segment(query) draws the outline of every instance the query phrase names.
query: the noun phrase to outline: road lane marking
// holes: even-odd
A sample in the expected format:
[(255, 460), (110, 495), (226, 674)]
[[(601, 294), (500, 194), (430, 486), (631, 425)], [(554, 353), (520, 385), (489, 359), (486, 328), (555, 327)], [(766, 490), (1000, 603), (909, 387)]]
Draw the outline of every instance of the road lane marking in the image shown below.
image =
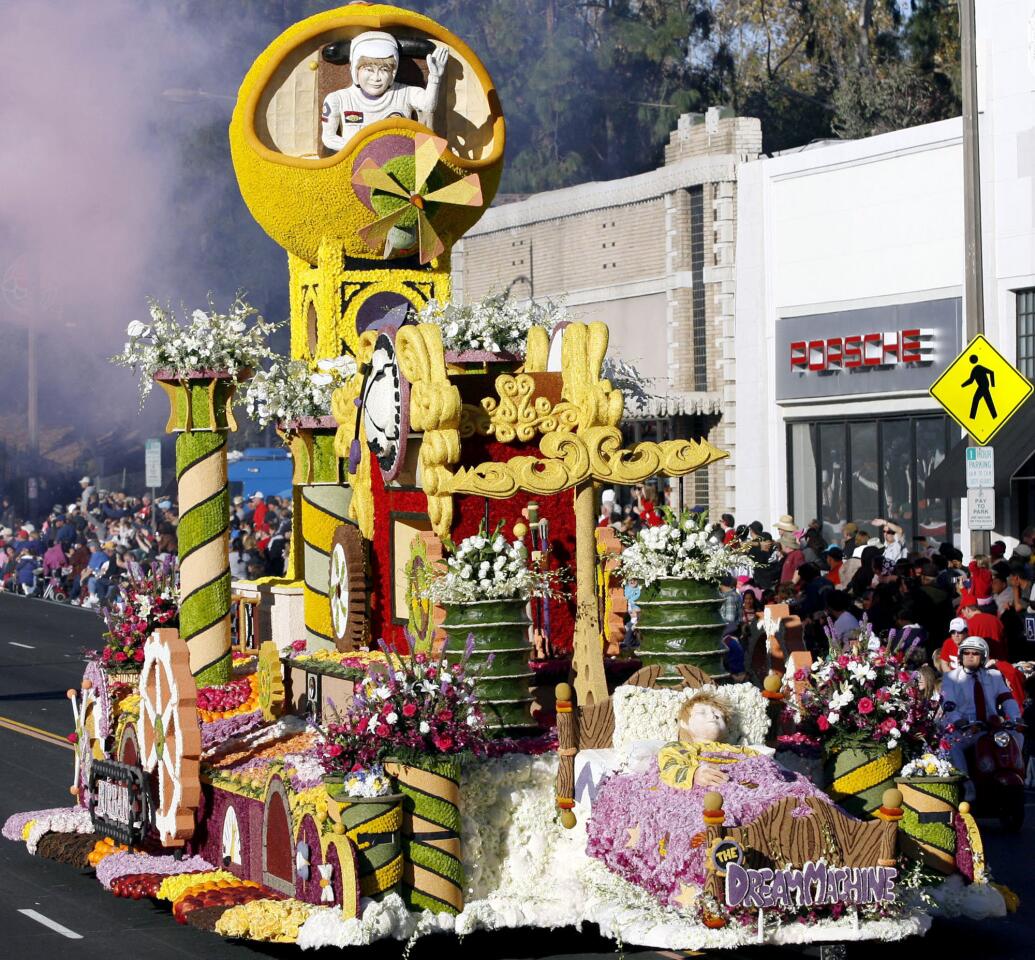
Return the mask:
[(19, 909), (18, 912), (67, 938), (75, 940), (83, 939), (82, 935), (75, 932), (40, 913), (31, 909)]
[(36, 648), (33, 646), (24, 644), (19, 642), (9, 641), (9, 644), (18, 647), (31, 650)]
[(14, 732), (20, 733), (48, 743), (74, 750), (74, 746), (64, 736), (7, 718), (0, 716), (0, 728), (5, 728)]

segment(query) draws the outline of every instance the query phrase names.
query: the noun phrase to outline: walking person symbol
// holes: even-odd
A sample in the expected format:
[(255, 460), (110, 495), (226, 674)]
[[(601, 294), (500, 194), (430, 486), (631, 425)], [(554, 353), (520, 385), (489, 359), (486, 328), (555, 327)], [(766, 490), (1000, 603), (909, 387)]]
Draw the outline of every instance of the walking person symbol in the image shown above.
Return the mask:
[(993, 370), (978, 363), (978, 357), (975, 353), (968, 357), (970, 363), (974, 365), (969, 377), (960, 387), (966, 387), (974, 383), (975, 388), (970, 411), (970, 419), (975, 420), (980, 401), (984, 400), (990, 415), (993, 419), (997, 419), (997, 412), (991, 396), (991, 390), (995, 385), (995, 376)]

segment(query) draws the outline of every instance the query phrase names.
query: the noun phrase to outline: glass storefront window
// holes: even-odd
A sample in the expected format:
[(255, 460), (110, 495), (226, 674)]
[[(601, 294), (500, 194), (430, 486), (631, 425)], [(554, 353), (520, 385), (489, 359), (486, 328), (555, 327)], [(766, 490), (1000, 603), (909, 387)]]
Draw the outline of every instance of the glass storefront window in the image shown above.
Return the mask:
[[(819, 438), (821, 517), (824, 521), (847, 516), (847, 493), (846, 489), (847, 457), (844, 423), (821, 423), (818, 427)], [(825, 523), (824, 528), (824, 536), (830, 538), (838, 532)], [(803, 516), (797, 519), (804, 527), (813, 517)]]
[(809, 423), (796, 423), (789, 426), (790, 440), (789, 448), (790, 456), (789, 477), (812, 478), (810, 482), (790, 483), (791, 514), (803, 525), (818, 514), (816, 495), (816, 458), (813, 438), (814, 430)]
[(912, 434), (910, 420), (886, 420), (880, 424), (882, 453), (881, 462), (883, 478), (882, 487), (883, 491), (881, 517), (897, 523), (902, 527), (907, 546), (912, 544), (913, 529), (913, 482), (915, 474), (915, 465), (912, 454)]
[(901, 525), (909, 549), (920, 547), (917, 537), (957, 542), (959, 517), (953, 515), (951, 501), (924, 495), (929, 475), (945, 456), (952, 439), (948, 419), (942, 416), (906, 416), (788, 423), (788, 473), (790, 510), (801, 526), (818, 517), (827, 541), (838, 542), (844, 524), (851, 519), (863, 529), (869, 529), (871, 520), (879, 516)]
[(865, 524), (868, 529), (869, 521), (879, 515), (878, 500), (880, 474), (880, 464), (878, 452), (877, 423), (872, 422), (852, 422), (848, 424), (850, 443), (851, 469), (851, 490), (852, 514), (857, 524)]
[(946, 433), (943, 418), (915, 420), (916, 443), (917, 536), (931, 538), (940, 543), (952, 538), (948, 522), (945, 499), (935, 497), (927, 498), (925, 492), (928, 477), (946, 456)]

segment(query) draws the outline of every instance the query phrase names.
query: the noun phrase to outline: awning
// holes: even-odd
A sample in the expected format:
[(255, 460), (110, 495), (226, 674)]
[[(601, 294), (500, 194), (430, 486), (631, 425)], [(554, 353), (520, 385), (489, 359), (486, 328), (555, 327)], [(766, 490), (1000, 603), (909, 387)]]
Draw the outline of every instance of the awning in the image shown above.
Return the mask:
[[(1022, 466), (1035, 455), (1035, 403), (1028, 401), (1023, 405), (993, 438), (989, 445), (994, 449), (995, 487), (1000, 494), (1007, 492), (1012, 479)], [(966, 497), (965, 449), (973, 443), (969, 437), (965, 437), (954, 445), (943, 460), (929, 475), (925, 489), (927, 497)]]

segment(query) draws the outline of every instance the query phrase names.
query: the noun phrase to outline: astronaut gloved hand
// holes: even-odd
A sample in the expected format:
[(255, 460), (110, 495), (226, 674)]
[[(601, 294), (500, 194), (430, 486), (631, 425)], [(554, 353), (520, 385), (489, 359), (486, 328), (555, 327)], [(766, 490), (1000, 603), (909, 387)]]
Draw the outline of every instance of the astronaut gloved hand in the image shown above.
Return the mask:
[(441, 81), (449, 58), (449, 51), (445, 46), (438, 45), (432, 53), (427, 57), (426, 61), (429, 72), (429, 81)]

